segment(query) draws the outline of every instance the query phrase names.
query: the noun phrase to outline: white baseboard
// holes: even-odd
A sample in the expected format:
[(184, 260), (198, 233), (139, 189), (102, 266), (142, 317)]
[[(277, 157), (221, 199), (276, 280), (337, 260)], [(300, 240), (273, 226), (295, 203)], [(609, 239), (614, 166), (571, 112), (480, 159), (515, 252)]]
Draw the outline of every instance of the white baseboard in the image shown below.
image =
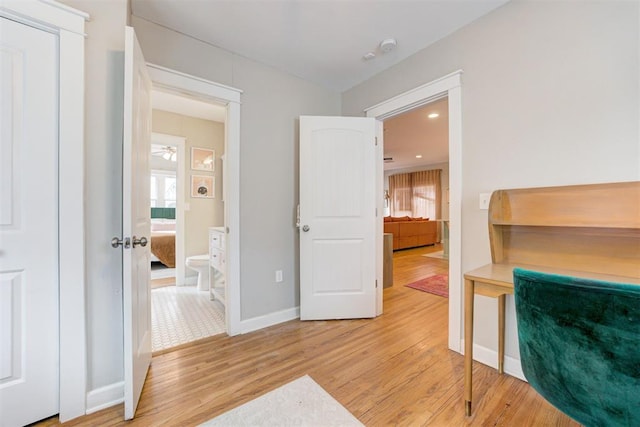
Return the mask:
[[(497, 351), (480, 345), (474, 344), (473, 349), (473, 358), (474, 360), (496, 369), (498, 368), (498, 355)], [(504, 372), (521, 380), (526, 381), (522, 369), (520, 360), (509, 356), (505, 354), (504, 363)], [(464, 339), (461, 343), (461, 348), (464, 349)]]
[(86, 413), (90, 414), (109, 407), (122, 403), (124, 400), (124, 382), (119, 382), (113, 384), (89, 391), (86, 395), (86, 404), (87, 406)]
[(246, 333), (254, 331), (288, 321), (296, 319), (300, 317), (300, 312), (299, 307), (292, 308), (249, 319), (243, 320), (240, 323), (240, 333)]

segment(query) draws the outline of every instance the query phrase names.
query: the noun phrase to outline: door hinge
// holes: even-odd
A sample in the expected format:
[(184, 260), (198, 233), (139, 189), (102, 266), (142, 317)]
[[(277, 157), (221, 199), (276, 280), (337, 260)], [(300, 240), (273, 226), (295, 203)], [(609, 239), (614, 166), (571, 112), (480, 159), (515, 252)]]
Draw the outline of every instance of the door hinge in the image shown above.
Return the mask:
[(376, 280), (375, 283), (375, 287), (378, 288), (378, 280)]
[(375, 216), (378, 217), (378, 209), (376, 206), (375, 211)]
[(375, 140), (375, 146), (378, 146), (378, 138), (376, 135)]

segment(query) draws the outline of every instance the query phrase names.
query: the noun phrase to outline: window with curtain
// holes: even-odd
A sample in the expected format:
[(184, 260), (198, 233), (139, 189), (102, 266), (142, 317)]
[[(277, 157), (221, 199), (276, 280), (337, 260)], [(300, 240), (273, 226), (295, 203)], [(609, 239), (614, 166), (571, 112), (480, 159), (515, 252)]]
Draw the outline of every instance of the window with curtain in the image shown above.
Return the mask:
[(440, 219), (441, 215), (441, 169), (427, 170), (409, 173), (398, 174), (389, 176), (390, 214), (397, 217), (402, 216), (430, 218), (431, 219)]

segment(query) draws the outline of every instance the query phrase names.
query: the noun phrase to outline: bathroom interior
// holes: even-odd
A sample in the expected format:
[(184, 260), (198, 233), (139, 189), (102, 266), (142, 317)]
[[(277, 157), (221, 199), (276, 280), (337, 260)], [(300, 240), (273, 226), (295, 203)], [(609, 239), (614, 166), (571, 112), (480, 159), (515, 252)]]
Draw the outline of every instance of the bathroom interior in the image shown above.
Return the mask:
[(224, 295), (224, 213), (223, 173), (225, 126), (225, 107), (165, 92), (154, 90), (152, 97), (153, 106), (151, 151), (150, 155), (151, 245), (152, 351), (157, 354), (189, 342), (225, 332)]

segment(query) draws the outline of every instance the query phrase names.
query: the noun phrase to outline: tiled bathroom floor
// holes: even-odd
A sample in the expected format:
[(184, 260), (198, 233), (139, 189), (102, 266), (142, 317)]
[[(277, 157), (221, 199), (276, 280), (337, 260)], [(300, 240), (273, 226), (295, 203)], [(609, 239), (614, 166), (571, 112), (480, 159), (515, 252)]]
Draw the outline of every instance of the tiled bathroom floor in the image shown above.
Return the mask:
[(152, 351), (159, 351), (192, 341), (226, 332), (225, 325), (224, 307), (217, 301), (210, 301), (208, 292), (198, 291), (195, 286), (168, 286), (152, 290)]

